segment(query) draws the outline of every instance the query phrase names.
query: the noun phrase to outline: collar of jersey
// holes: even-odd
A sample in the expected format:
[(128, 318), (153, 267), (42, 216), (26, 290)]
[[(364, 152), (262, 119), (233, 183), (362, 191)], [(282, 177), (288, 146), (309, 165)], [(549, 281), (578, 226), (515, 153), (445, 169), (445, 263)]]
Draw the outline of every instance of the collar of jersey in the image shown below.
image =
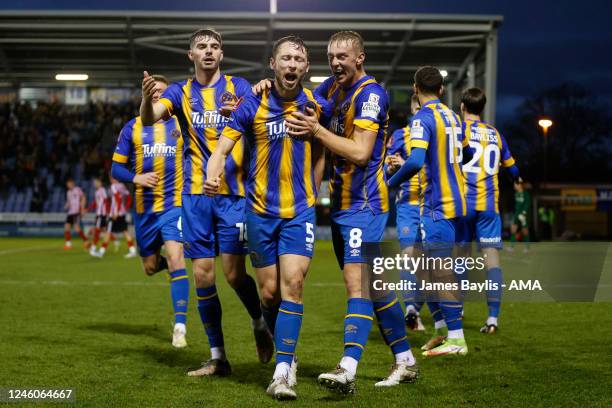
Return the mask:
[(431, 100), (427, 102), (423, 105), (424, 107), (429, 105), (432, 104), (436, 104), (440, 103), (440, 100), (438, 99), (434, 99), (432, 100)]
[(210, 88), (214, 88), (219, 84), (220, 84), (223, 79), (224, 81), (225, 76), (224, 74), (220, 72), (220, 76), (218, 80), (214, 83), (210, 85), (202, 85), (202, 84), (198, 82), (197, 78), (194, 75), (192, 78), (192, 83), (194, 83), (199, 87), (203, 89)]

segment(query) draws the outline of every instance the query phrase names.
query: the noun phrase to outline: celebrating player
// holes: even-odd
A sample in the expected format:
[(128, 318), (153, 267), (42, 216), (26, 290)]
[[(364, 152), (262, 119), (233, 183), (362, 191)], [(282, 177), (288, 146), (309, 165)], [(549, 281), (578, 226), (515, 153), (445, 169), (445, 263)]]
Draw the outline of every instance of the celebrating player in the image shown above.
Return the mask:
[(94, 185), (96, 188), (95, 195), (95, 199), (93, 203), (93, 208), (96, 212), (96, 216), (93, 231), (92, 245), (90, 248), (90, 255), (95, 256), (97, 252), (97, 247), (102, 229), (107, 227), (110, 208), (110, 200), (108, 196), (107, 190), (103, 184), (102, 179), (100, 176), (94, 178)]
[(418, 375), (418, 369), (407, 339), (402, 310), (395, 293), (389, 293), (373, 302), (362, 288), (362, 266), (367, 260), (362, 254), (362, 242), (381, 242), (388, 216), (388, 194), (383, 167), (388, 119), (388, 101), (386, 91), (370, 76), (366, 74), (364, 66), (365, 55), (363, 40), (357, 32), (344, 31), (333, 34), (328, 43), (328, 59), (333, 75), (321, 84), (314, 92), (328, 100), (334, 111), (328, 129), (320, 126), (315, 117), (298, 112), (286, 120), (292, 128), (310, 130), (318, 141), (332, 152), (333, 173), (329, 183), (332, 201), (332, 234), (334, 249), (344, 277), (348, 299), (347, 312), (344, 323), (344, 355), (336, 369), (330, 372), (321, 374), (318, 379), (323, 386), (346, 393), (353, 393), (355, 386), (355, 374), (373, 322), (373, 313), (377, 316), (381, 333), (395, 356), (395, 363), (388, 377), (377, 383), (376, 387), (385, 387), (415, 380)]
[(210, 194), (215, 194), (221, 187), (221, 177), (224, 165), (233, 149), (238, 148), (237, 143), (244, 135), (248, 140), (250, 163), (247, 185), (247, 226), (251, 259), (261, 290), (262, 302), (267, 309), (272, 309), (281, 297), (281, 301), (276, 322), (268, 322), (274, 333), (276, 349), (276, 369), (266, 393), (276, 399), (296, 399), (295, 353), (303, 316), (302, 292), (303, 284), (313, 252), (315, 239), (315, 199), (324, 169), (324, 157), (322, 149), (313, 141), (311, 130), (293, 129), (289, 132), (285, 123), (294, 112), (305, 112), (317, 121), (321, 114), (321, 106), (310, 91), (301, 87), (301, 81), (309, 67), (307, 47), (299, 37), (291, 36), (279, 39), (274, 45), (270, 65), (275, 74), (274, 86), (258, 96), (249, 96), (233, 115), (234, 120), (230, 122), (223, 132), (218, 145), (208, 163), (206, 187)]
[[(177, 348), (186, 347), (186, 319), (189, 295), (189, 286), (183, 253), (181, 225), (181, 196), (183, 180), (182, 164), (183, 144), (179, 126), (176, 117), (158, 121), (153, 126), (143, 126), (141, 119), (138, 117), (128, 122), (122, 129), (113, 158), (112, 176), (120, 181), (135, 184), (135, 226), (136, 238), (145, 273), (150, 276), (160, 271), (169, 269), (171, 296), (175, 318), (172, 345)], [(157, 102), (161, 94), (168, 86), (168, 80), (160, 75), (153, 75), (156, 85), (152, 99)], [(161, 256), (161, 246), (165, 247), (166, 257)]]
[(518, 169), (503, 136), (492, 126), (481, 121), (481, 115), (486, 103), (486, 94), (480, 88), (471, 88), (464, 91), (461, 98), (461, 111), (463, 118), (463, 131), (473, 152), (473, 158), (463, 166), (463, 172), (466, 182), (467, 215), (459, 220), (457, 231), (457, 241), (463, 249), (463, 256), (469, 255), (472, 240), (476, 239), (485, 259), (488, 280), (497, 285), (497, 290), (487, 290), (487, 300), (489, 314), (486, 323), (481, 329), (482, 333), (492, 334), (497, 332), (503, 279), (500, 267), (499, 251), (502, 247), (502, 224), (498, 206), (499, 196), (498, 175), (500, 165), (507, 168), (516, 181), (519, 177)]
[[(465, 149), (466, 158), (470, 153), (467, 140), (463, 136), (461, 118), (438, 100), (443, 92), (443, 78), (438, 69), (429, 66), (420, 68), (416, 73), (414, 88), (422, 108), (412, 119), (410, 128), (411, 136), (410, 140), (411, 156), (390, 180), (389, 185), (394, 188), (402, 182), (410, 179), (424, 167), (424, 181), (425, 188), (422, 202), (421, 225), (423, 244), (429, 258), (450, 259), (455, 243), (455, 231), (458, 218), (466, 215), (465, 184), (461, 169)], [(430, 341), (424, 347), (423, 356), (435, 356), (449, 354), (465, 355), (469, 351), (464, 338), (462, 320), (462, 304), (459, 291), (438, 291), (440, 303), (431, 303), (430, 307), (439, 305), (448, 330), (447, 338), (437, 335), (433, 338), (439, 341), (440, 345)], [(456, 283), (453, 269), (448, 267), (446, 262), (439, 262), (439, 269), (432, 271), (436, 282)], [(432, 314), (438, 314), (437, 310), (432, 310)]]
[(226, 163), (220, 182), (219, 195), (213, 198), (204, 195), (205, 170), (207, 161), (217, 145), (220, 132), (230, 120), (223, 115), (229, 115), (244, 97), (251, 94), (250, 85), (244, 79), (221, 74), (219, 65), (223, 58), (221, 35), (212, 29), (197, 30), (190, 38), (188, 56), (194, 65), (195, 73), (193, 78), (170, 85), (158, 102), (152, 102), (156, 82), (146, 72), (142, 84), (143, 97), (140, 110), (143, 125), (150, 125), (160, 119), (174, 115), (178, 118), (183, 136), (184, 150), (182, 217), (185, 251), (185, 257), (192, 259), (199, 313), (211, 347), (211, 359), (203, 363), (200, 369), (188, 372), (189, 376), (227, 375), (232, 371), (225, 354), (221, 317), (221, 307), (215, 283), (215, 256), (217, 251), (221, 253), (221, 261), (226, 279), (242, 301), (252, 320), (259, 359), (263, 362), (269, 361), (273, 352), (272, 340), (263, 318), (255, 281), (246, 273), (245, 264), (246, 245), (245, 230), (244, 144), (240, 142)]
[[(399, 241), (402, 252), (410, 257), (419, 257), (421, 252), (420, 217), (421, 176), (418, 174), (409, 180), (401, 184), (396, 197), (396, 222)], [(400, 168), (410, 155), (410, 125), (395, 131), (391, 137), (391, 145), (387, 152), (385, 160), (388, 174), (392, 174)], [(417, 300), (418, 290), (405, 290), (402, 295), (406, 308), (405, 319), (406, 325), (410, 330), (425, 331), (419, 313), (424, 303)], [(417, 283), (416, 271), (402, 271), (401, 279)], [(420, 107), (418, 99), (414, 93), (411, 98), (410, 110), (413, 116), (417, 113)]]
[(84, 212), (85, 214), (86, 200), (85, 196), (80, 187), (76, 186), (73, 179), (69, 178), (66, 182), (66, 202), (64, 207), (67, 211), (67, 217), (64, 226), (64, 233), (65, 241), (64, 250), (68, 250), (72, 248), (71, 237), (71, 226), (80, 237), (83, 241), (84, 248), (87, 249), (90, 244), (81, 227), (81, 216)]
[(104, 240), (100, 249), (91, 255), (101, 259), (105, 254), (111, 239), (114, 234), (123, 234), (126, 240), (128, 247), (128, 253), (123, 257), (128, 258), (132, 258), (137, 256), (132, 237), (129, 231), (126, 216), (128, 210), (131, 205), (132, 198), (125, 185), (111, 176), (111, 184), (110, 188), (111, 192), (110, 218)]

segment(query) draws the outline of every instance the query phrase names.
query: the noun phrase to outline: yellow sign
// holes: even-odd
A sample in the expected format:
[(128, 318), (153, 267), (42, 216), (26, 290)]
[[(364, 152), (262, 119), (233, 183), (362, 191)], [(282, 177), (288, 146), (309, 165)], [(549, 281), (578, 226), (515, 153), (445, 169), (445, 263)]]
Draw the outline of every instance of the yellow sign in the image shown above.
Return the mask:
[(596, 201), (597, 197), (595, 189), (561, 189), (561, 208), (565, 211), (594, 211), (596, 208)]

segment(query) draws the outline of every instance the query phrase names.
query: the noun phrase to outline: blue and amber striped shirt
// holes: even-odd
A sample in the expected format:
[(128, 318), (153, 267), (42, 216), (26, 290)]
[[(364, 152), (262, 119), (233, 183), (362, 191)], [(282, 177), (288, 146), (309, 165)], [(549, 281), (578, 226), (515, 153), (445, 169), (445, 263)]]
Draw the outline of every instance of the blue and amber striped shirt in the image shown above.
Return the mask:
[[(171, 84), (164, 92), (160, 100), (166, 107), (170, 113), (178, 118), (183, 133), (184, 147), (184, 172), (185, 176), (183, 190), (184, 194), (204, 194), (203, 188), (206, 177), (205, 173), (208, 159), (215, 148), (221, 132), (230, 120), (219, 113), (218, 109), (229, 101), (235, 101), (252, 93), (250, 85), (245, 79), (226, 75), (221, 75), (220, 79), (212, 86), (202, 86), (193, 78)], [(220, 194), (245, 196), (243, 160), (244, 161), (245, 147), (243, 143), (239, 142), (232, 152), (231, 157), (227, 160), (219, 191)]]
[(507, 143), (497, 129), (490, 125), (480, 121), (465, 121), (463, 125), (464, 133), (473, 153), (473, 158), (463, 166), (463, 172), (466, 182), (467, 189), (466, 193), (467, 205), (468, 210), (485, 211), (494, 211), (499, 213), (499, 193), (498, 176), (500, 165), (504, 167), (510, 167), (515, 164)]
[(462, 129), (462, 123), (458, 115), (438, 100), (432, 100), (423, 105), (419, 111), (412, 119), (410, 129), (410, 148), (422, 148), (427, 150), (422, 174), (425, 186), (423, 195), (422, 214), (437, 219), (450, 219), (466, 215), (465, 182), (462, 172), (463, 149), (468, 143), (464, 136)]
[(285, 100), (273, 88), (257, 96), (248, 96), (232, 117), (233, 119), (223, 131), (222, 135), (238, 142), (242, 136), (246, 137), (249, 150), (250, 161), (247, 185), (247, 208), (256, 214), (281, 218), (291, 218), (315, 204), (316, 196), (316, 188), (314, 179), (313, 142), (312, 136), (303, 140), (292, 138), (286, 133), (285, 118), (295, 111), (305, 111), (306, 106), (313, 107), (320, 117), (323, 111), (321, 102), (316, 100), (311, 91), (304, 89), (294, 100)]
[[(409, 180), (402, 183), (399, 188), (396, 199), (396, 204), (401, 204), (406, 203), (410, 205), (420, 205), (421, 181), (421, 173), (419, 172)], [(387, 157), (397, 154), (405, 161), (407, 160), (410, 155), (410, 126), (395, 130), (391, 137), (390, 146), (387, 152)]]
[(335, 77), (330, 77), (315, 90), (316, 94), (326, 98), (332, 107), (333, 113), (328, 129), (336, 135), (352, 139), (355, 127), (374, 132), (376, 138), (371, 156), (367, 165), (362, 167), (357, 165), (338, 155), (332, 155), (332, 162), (333, 168), (330, 180), (330, 191), (332, 202), (332, 212), (370, 208), (374, 214), (389, 212), (388, 192), (384, 167), (384, 161), (386, 146), (389, 102), (386, 92), (371, 76), (365, 76), (348, 89), (341, 88), (335, 81)]
[(147, 188), (139, 185), (135, 185), (135, 208), (137, 213), (161, 212), (172, 208), (181, 206), (181, 196), (183, 181), (182, 160), (183, 142), (177, 117), (172, 117), (168, 120), (159, 122), (151, 126), (143, 126), (140, 117), (138, 117), (128, 122), (121, 130), (118, 141), (112, 160), (121, 164), (127, 164), (137, 175), (155, 171), (161, 179), (155, 188)]

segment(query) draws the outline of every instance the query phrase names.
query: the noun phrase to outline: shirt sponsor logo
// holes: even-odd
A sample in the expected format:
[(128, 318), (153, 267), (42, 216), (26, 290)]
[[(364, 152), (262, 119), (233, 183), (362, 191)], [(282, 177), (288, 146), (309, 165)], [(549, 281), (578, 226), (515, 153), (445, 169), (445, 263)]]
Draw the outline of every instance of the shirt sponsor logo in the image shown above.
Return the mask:
[(223, 127), (229, 122), (229, 118), (223, 116), (216, 110), (207, 110), (203, 112), (191, 112), (191, 119), (192, 125), (194, 129), (213, 128), (218, 128)]
[(284, 118), (276, 121), (270, 122), (266, 122), (266, 126), (268, 135), (268, 139), (271, 141), (288, 137), (287, 133)]
[(175, 156), (176, 152), (176, 146), (168, 145), (165, 143), (156, 143), (152, 145), (150, 144), (142, 144), (143, 155), (145, 158), (154, 157), (170, 157)]
[(480, 242), (483, 243), (497, 243), (501, 242), (501, 237), (480, 237)]

